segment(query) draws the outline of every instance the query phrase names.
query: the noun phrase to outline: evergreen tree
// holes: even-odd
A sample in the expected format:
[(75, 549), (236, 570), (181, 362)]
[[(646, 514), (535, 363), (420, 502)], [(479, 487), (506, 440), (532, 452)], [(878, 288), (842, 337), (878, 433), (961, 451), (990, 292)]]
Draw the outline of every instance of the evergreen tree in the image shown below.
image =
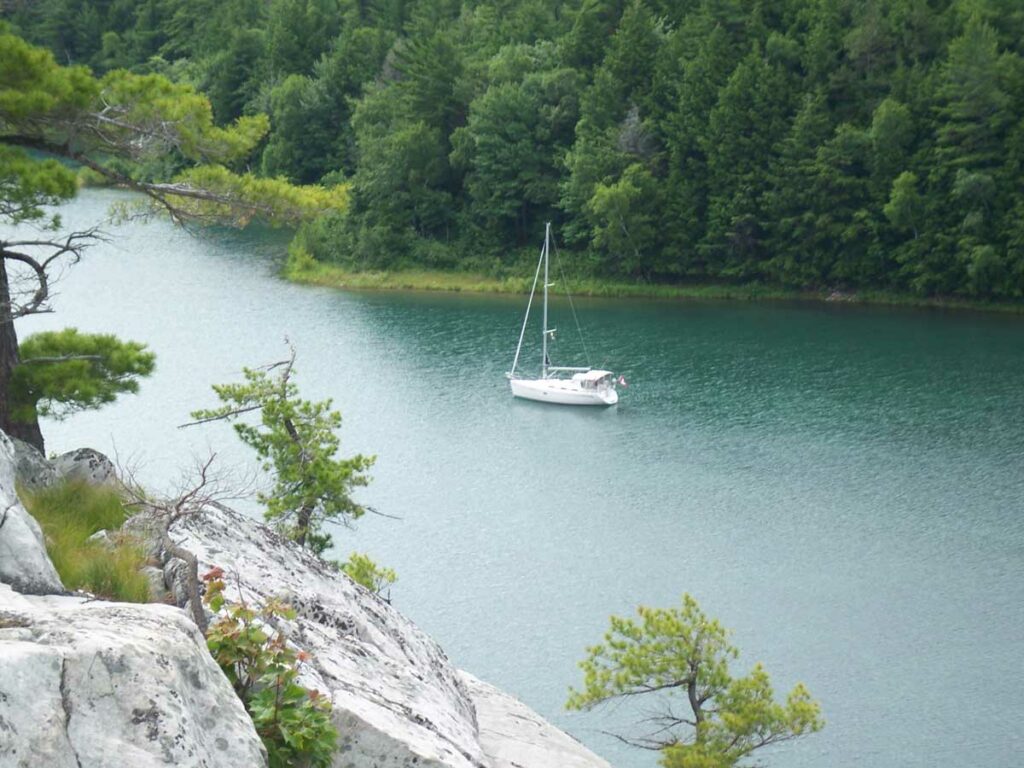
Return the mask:
[[(214, 390), (223, 405), (217, 408), (197, 411), (191, 415), (200, 423), (223, 420), (231, 422), (240, 439), (255, 450), (264, 470), (272, 475), (274, 484), (271, 490), (258, 496), (266, 508), (265, 516), (286, 535), (318, 554), (331, 546), (331, 536), (323, 527), (329, 523), (349, 524), (363, 515), (367, 508), (352, 499), (352, 491), (369, 483), (367, 472), (375, 458), (359, 455), (344, 459), (336, 457), (340, 444), (337, 431), (341, 423), (341, 414), (331, 409), (331, 400), (314, 402), (300, 399), (294, 379), (294, 351), (289, 359), (263, 369), (244, 369), (245, 383), (215, 385)], [(259, 424), (247, 423), (240, 417), (250, 413), (259, 413)]]
[[(718, 100), (718, 95), (733, 69), (735, 53), (728, 34), (722, 26), (715, 24), (704, 34), (682, 30), (673, 35), (664, 50), (664, 61), (659, 69), (660, 87), (665, 102), (673, 105), (663, 119), (661, 129), (668, 152), (668, 174), (664, 223), (668, 250), (675, 264), (670, 269), (678, 274), (704, 276), (708, 270), (698, 246), (704, 239), (707, 223), (708, 179), (706, 147), (710, 146), (709, 117)], [(691, 45), (697, 48), (691, 54)]]
[[(28, 38), (49, 45), (60, 61), (159, 74), (206, 90), (219, 125), (262, 111), (272, 117), (272, 129), (254, 167), (265, 175), (352, 185), (351, 213), (305, 229), (312, 254), (355, 264), (506, 269), (540, 220), (553, 219), (578, 262), (597, 275), (653, 280), (759, 280), (803, 288), (880, 288), (924, 294), (1013, 299), (1023, 292), (1020, 238), (1024, 11), (1016, 0), (532, 0), (109, 0), (44, 0), (39, 4), (15, 3), (8, 14)], [(132, 172), (154, 178), (192, 162), (175, 151)]]
[[(228, 162), (249, 155), (266, 130), (265, 117), (246, 117), (229, 128), (215, 127), (209, 102), (188, 86), (176, 85), (157, 75), (140, 76), (117, 70), (97, 80), (84, 67), (60, 67), (49, 53), (26, 43), (0, 26), (0, 221), (21, 227), (20, 234), (0, 240), (0, 429), (44, 449), (35, 403), (61, 398), (50, 385), (39, 387), (42, 370), (22, 374), (22, 401), (13, 398), (12, 381), (22, 363), (14, 319), (49, 309), (51, 272), (62, 260), (74, 262), (97, 236), (94, 230), (60, 233), (60, 217), (47, 209), (72, 198), (78, 189), (75, 173), (56, 160), (27, 154), (25, 147), (77, 161), (104, 177), (142, 192), (152, 204), (179, 221), (199, 214), (206, 220), (243, 223), (258, 215), (270, 221), (291, 221), (344, 205), (344, 195), (320, 189), (299, 190), (286, 184), (235, 175), (223, 167), (205, 163)], [(141, 181), (111, 164), (114, 158), (132, 164), (170, 155), (194, 166), (169, 183)], [(98, 381), (132, 373), (131, 367), (119, 369), (113, 360), (128, 348), (101, 344), (90, 356), (107, 357), (108, 363), (73, 375)], [(63, 356), (82, 358), (81, 348), (95, 341), (70, 334), (47, 338), (48, 357), (61, 357), (56, 348), (65, 345)], [(12, 282), (7, 265), (17, 263), (26, 268), (28, 279)], [(38, 234), (25, 232), (27, 225), (36, 227)], [(136, 363), (142, 365), (141, 350), (137, 350)]]
[(465, 174), (463, 183), (469, 198), (469, 213), (497, 244), (521, 244), (534, 241), (541, 219), (550, 219), (558, 201), (560, 163), (571, 141), (578, 114), (577, 94), (580, 84), (578, 72), (567, 68), (544, 69), (556, 65), (550, 45), (540, 50), (525, 46), (505, 48), (507, 59), (523, 59), (515, 64), (497, 58), (492, 65), (492, 84), (471, 103), (467, 125), (452, 133), (452, 163)]
[(264, 175), (282, 176), (296, 183), (314, 183), (327, 173), (340, 167), (340, 159), (337, 155), (334, 132), (335, 118), (322, 82), (303, 75), (290, 75), (270, 92), (271, 133), (262, 158)]
[[(801, 683), (795, 686), (783, 704), (775, 702), (769, 677), (759, 663), (746, 676), (735, 677), (728, 668), (740, 653), (728, 642), (728, 631), (717, 621), (706, 616), (692, 597), (684, 594), (681, 608), (657, 609), (640, 606), (635, 620), (613, 616), (603, 642), (588, 649), (588, 656), (580, 665), (585, 675), (582, 690), (570, 690), (568, 709), (590, 709), (608, 701), (637, 696), (662, 696), (660, 709), (649, 720), (652, 732), (638, 736), (619, 736), (624, 742), (644, 748), (659, 750), (663, 768), (733, 768), (759, 749), (816, 732), (823, 727), (819, 706)], [(677, 709), (673, 704), (673, 697), (683, 700)]]
[(707, 159), (709, 192), (706, 236), (702, 246), (710, 274), (730, 278), (750, 278), (759, 275), (760, 264), (768, 255), (763, 197), (767, 191), (768, 163), (773, 146), (783, 137), (787, 124), (790, 97), (786, 80), (778, 67), (766, 59), (756, 45), (732, 73), (709, 117), (707, 137), (704, 148)]
[(769, 277), (780, 284), (795, 287), (814, 286), (833, 257), (830, 244), (824, 241), (819, 219), (828, 214), (829, 202), (816, 193), (818, 151), (834, 132), (824, 93), (806, 94), (785, 138), (780, 142), (772, 172), (772, 187), (765, 195), (766, 217), (774, 246), (765, 266)]
[(138, 392), (138, 378), (150, 375), (154, 368), (155, 355), (138, 342), (122, 341), (111, 335), (80, 333), (77, 329), (69, 328), (62, 331), (37, 333), (25, 339), (19, 346), (20, 363), (14, 371), (11, 382), (11, 398), (13, 418), (21, 423), (34, 423), (40, 415), (62, 419), (80, 410), (96, 408), (114, 401), (119, 394)]

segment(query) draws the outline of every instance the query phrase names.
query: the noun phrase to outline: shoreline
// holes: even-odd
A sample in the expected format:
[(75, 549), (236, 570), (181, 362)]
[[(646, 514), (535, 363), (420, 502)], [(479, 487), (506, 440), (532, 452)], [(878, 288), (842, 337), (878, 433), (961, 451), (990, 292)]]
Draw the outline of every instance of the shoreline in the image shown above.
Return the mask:
[[(960, 298), (929, 298), (877, 291), (854, 292), (793, 290), (762, 285), (694, 284), (689, 285), (641, 284), (586, 278), (575, 283), (572, 290), (573, 296), (582, 297), (685, 300), (783, 301), (950, 310), (1024, 315), (1024, 303), (984, 302)], [(338, 266), (316, 262), (308, 258), (298, 263), (290, 257), (280, 271), (281, 277), (293, 283), (353, 291), (401, 291), (491, 294), (528, 294), (533, 279), (521, 278), (499, 278), (478, 273), (419, 269), (379, 271), (353, 271)]]

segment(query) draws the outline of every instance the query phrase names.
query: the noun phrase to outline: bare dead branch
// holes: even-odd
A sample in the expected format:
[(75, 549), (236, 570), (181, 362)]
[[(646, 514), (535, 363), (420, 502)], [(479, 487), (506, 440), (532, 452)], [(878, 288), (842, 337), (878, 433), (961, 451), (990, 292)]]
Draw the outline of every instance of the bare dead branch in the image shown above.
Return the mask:
[[(83, 251), (95, 241), (104, 239), (97, 227), (69, 234), (64, 239), (42, 240), (22, 240), (0, 241), (0, 259), (25, 264), (31, 271), (32, 279), (19, 283), (19, 295), (28, 295), (27, 300), (17, 305), (13, 298), (15, 292), (10, 291), (11, 299), (1, 307), (9, 315), (3, 319), (8, 322), (27, 315), (43, 313), (50, 311), (46, 305), (50, 297), (50, 288), (51, 278), (47, 270), (59, 258), (69, 255), (73, 264), (81, 258)], [(15, 249), (23, 248), (46, 248), (52, 251), (49, 255), (41, 259)]]
[(170, 556), (182, 560), (186, 565), (185, 585), (190, 613), (198, 628), (205, 634), (208, 624), (202, 601), (202, 590), (198, 572), (198, 558), (171, 538), (170, 532), (173, 525), (187, 517), (200, 515), (206, 506), (219, 505), (219, 500), (239, 497), (238, 491), (227, 487), (220, 476), (212, 470), (217, 454), (211, 453), (204, 459), (196, 459), (193, 468), (183, 475), (176, 493), (168, 499), (154, 499), (145, 494), (132, 469), (121, 470), (121, 489), (132, 505), (146, 510), (158, 519), (161, 550)]
[(396, 520), (402, 520), (402, 517), (381, 512), (378, 510), (370, 506), (364, 506), (365, 511), (381, 517)]
[(212, 422), (226, 420), (245, 413), (261, 410), (263, 406), (260, 404), (237, 409), (213, 416), (178, 425), (177, 429), (182, 429), (187, 427), (199, 425)]
[(677, 741), (673, 741), (668, 744), (661, 741), (648, 741), (644, 739), (634, 739), (628, 738), (616, 733), (602, 730), (601, 733), (630, 746), (653, 751), (659, 751), (672, 744), (678, 743)]

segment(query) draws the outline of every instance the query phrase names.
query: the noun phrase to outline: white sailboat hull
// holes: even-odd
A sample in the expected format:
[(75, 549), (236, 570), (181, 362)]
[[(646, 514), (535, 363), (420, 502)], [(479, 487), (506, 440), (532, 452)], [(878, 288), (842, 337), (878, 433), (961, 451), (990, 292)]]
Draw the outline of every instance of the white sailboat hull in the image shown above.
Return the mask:
[(618, 403), (618, 392), (612, 387), (604, 387), (599, 389), (585, 388), (577, 380), (550, 378), (548, 379), (511, 379), (510, 383), (513, 396), (536, 401), (567, 405), (584, 405), (609, 406)]
[[(573, 405), (611, 406), (618, 402), (618, 394), (615, 388), (616, 381), (625, 384), (621, 376), (617, 381), (611, 371), (582, 367), (551, 366), (548, 354), (549, 341), (554, 339), (555, 329), (549, 327), (548, 306), (550, 235), (550, 221), (545, 228), (545, 238), (535, 273), (511, 370), (506, 374), (509, 379), (512, 393), (515, 397), (554, 404)], [(543, 317), (541, 329), (542, 349), (541, 377), (537, 379), (518, 378), (516, 372), (531, 309), (543, 267)], [(567, 373), (573, 373), (569, 379), (563, 376)]]

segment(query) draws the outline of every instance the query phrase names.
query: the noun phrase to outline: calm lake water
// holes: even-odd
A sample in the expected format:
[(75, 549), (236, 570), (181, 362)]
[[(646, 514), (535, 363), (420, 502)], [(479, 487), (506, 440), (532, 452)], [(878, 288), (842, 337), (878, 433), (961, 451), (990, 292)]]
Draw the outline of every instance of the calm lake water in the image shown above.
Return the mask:
[[(630, 613), (638, 603), (672, 607), (686, 591), (733, 631), (742, 667), (762, 660), (780, 692), (802, 680), (822, 703), (828, 726), (819, 734), (762, 755), (770, 767), (962, 766), (1020, 766), (1024, 709), (1024, 319), (976, 314), (818, 306), (637, 301), (578, 301), (594, 363), (625, 374), (631, 385), (613, 410), (572, 410), (512, 400), (503, 376), (512, 361), (524, 297), (348, 293), (289, 285), (274, 276), (282, 238), (266, 233), (212, 233), (200, 239), (158, 222), (117, 228), (59, 283), (54, 314), (24, 320), (19, 333), (70, 325), (144, 341), (158, 353), (158, 370), (137, 395), (97, 412), (43, 425), (51, 452), (88, 444), (118, 455), (156, 488), (171, 485), (192, 454), (215, 450), (224, 466), (243, 471), (253, 460), (227, 427), (177, 429), (193, 409), (215, 403), (209, 385), (236, 379), (241, 369), (283, 358), (285, 336), (298, 348), (299, 385), (309, 398), (332, 397), (344, 415), (343, 450), (378, 454), (373, 483), (359, 498), (400, 521), (371, 516), (335, 536), (343, 553), (357, 548), (398, 570), (393, 602), (441, 642), (456, 664), (514, 693), (621, 768), (654, 767), (655, 755), (622, 747), (600, 731), (627, 727), (634, 714), (623, 708), (570, 716), (561, 709), (586, 646), (600, 640), (610, 613)], [(64, 212), (67, 226), (101, 220), (116, 192), (87, 192)], [(570, 347), (572, 319), (562, 316), (558, 345)]]

